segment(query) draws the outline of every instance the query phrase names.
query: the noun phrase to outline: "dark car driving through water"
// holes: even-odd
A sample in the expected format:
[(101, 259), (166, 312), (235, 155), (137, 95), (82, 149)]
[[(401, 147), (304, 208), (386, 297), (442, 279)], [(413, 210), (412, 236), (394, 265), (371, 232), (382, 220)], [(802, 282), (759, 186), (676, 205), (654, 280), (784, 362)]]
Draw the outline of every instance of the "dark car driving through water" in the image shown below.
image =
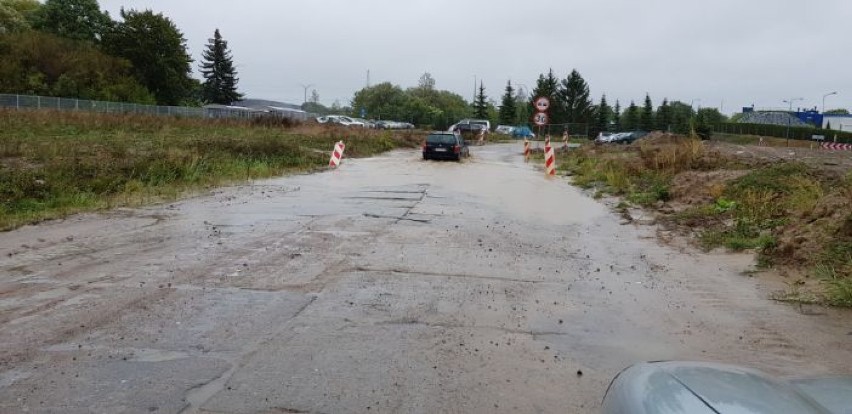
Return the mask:
[(467, 144), (461, 135), (450, 132), (433, 132), (428, 135), (423, 145), (422, 150), (424, 160), (433, 159), (447, 159), (459, 161), (465, 157), (469, 157), (469, 149)]

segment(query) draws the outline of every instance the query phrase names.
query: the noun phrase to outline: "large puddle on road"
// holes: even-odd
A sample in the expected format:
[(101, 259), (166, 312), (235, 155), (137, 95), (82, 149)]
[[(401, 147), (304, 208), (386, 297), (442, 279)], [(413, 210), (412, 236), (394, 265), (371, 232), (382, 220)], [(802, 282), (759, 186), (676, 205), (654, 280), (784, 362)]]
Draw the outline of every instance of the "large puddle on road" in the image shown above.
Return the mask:
[(605, 207), (586, 196), (562, 178), (545, 176), (544, 172), (531, 164), (525, 164), (516, 145), (506, 144), (472, 148), (472, 158), (459, 163), (455, 162), (423, 161), (417, 151), (395, 151), (386, 155), (369, 159), (349, 160), (339, 170), (306, 178), (306, 185), (321, 183), (338, 187), (343, 191), (349, 191), (380, 186), (393, 187), (429, 185), (429, 196), (447, 197), (461, 193), (473, 197), (472, 201), (500, 209), (507, 214), (519, 219), (555, 225), (586, 223), (606, 213)]

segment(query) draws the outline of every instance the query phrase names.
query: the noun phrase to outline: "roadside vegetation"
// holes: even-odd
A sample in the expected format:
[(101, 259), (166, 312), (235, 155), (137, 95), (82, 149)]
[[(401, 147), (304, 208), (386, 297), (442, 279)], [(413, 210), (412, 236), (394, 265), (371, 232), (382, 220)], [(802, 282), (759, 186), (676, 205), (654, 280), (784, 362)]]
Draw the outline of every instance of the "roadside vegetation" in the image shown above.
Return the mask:
[(229, 183), (319, 169), (327, 165), (334, 142), (345, 140), (347, 158), (368, 156), (399, 147), (415, 147), (421, 140), (418, 133), (347, 129), (321, 125), (292, 123), (285, 119), (256, 119), (251, 121), (187, 119), (66, 112), (0, 111), (0, 229), (5, 230), (47, 219), (63, 217), (73, 213), (171, 200), (191, 192)]
[(559, 169), (572, 176), (576, 185), (595, 191), (597, 195), (613, 195), (623, 198), (618, 207), (628, 219), (630, 207), (649, 208), (658, 211), (658, 222), (693, 238), (696, 244), (706, 249), (723, 248), (733, 251), (755, 251), (759, 267), (783, 269), (794, 275), (789, 283), (791, 289), (777, 299), (825, 303), (838, 306), (852, 306), (852, 212), (848, 208), (852, 200), (852, 173), (841, 173), (794, 162), (737, 158), (711, 149), (701, 140), (676, 135), (656, 133), (631, 145), (599, 146), (589, 145), (561, 156)]

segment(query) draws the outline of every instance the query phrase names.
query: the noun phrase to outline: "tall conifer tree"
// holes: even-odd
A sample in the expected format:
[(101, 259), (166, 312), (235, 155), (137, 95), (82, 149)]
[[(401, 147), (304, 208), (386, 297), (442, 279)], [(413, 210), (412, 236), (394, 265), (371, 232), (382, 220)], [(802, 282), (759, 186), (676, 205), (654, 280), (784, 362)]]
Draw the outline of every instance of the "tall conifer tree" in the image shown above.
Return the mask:
[(202, 98), (204, 102), (228, 105), (243, 98), (237, 90), (237, 73), (234, 67), (231, 53), (228, 47), (227, 41), (223, 40), (218, 29), (216, 29), (213, 38), (209, 40), (207, 47), (202, 56), (201, 72), (205, 80), (202, 87)]

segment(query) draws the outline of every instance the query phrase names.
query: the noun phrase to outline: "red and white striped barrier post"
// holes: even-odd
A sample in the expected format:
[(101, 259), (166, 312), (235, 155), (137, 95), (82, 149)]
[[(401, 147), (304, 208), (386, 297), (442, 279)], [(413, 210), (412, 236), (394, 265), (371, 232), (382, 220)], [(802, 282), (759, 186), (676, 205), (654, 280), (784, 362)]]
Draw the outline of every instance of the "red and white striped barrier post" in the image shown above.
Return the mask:
[(545, 136), (545, 147), (547, 147), (551, 145), (551, 138), (549, 134)]
[(529, 140), (525, 138), (524, 141), (524, 150), (523, 154), (526, 162), (529, 160), (531, 148), (530, 147), (530, 142)]
[(554, 176), (556, 167), (555, 160), (555, 153), (553, 148), (548, 140), (545, 145), (545, 161), (546, 175), (550, 176)]
[(345, 145), (343, 141), (339, 141), (339, 142), (335, 144), (334, 150), (331, 157), (329, 165), (330, 168), (335, 168), (339, 166), (342, 157), (345, 149)]
[(823, 149), (828, 150), (852, 150), (852, 144), (834, 143), (822, 143), (821, 145)]

